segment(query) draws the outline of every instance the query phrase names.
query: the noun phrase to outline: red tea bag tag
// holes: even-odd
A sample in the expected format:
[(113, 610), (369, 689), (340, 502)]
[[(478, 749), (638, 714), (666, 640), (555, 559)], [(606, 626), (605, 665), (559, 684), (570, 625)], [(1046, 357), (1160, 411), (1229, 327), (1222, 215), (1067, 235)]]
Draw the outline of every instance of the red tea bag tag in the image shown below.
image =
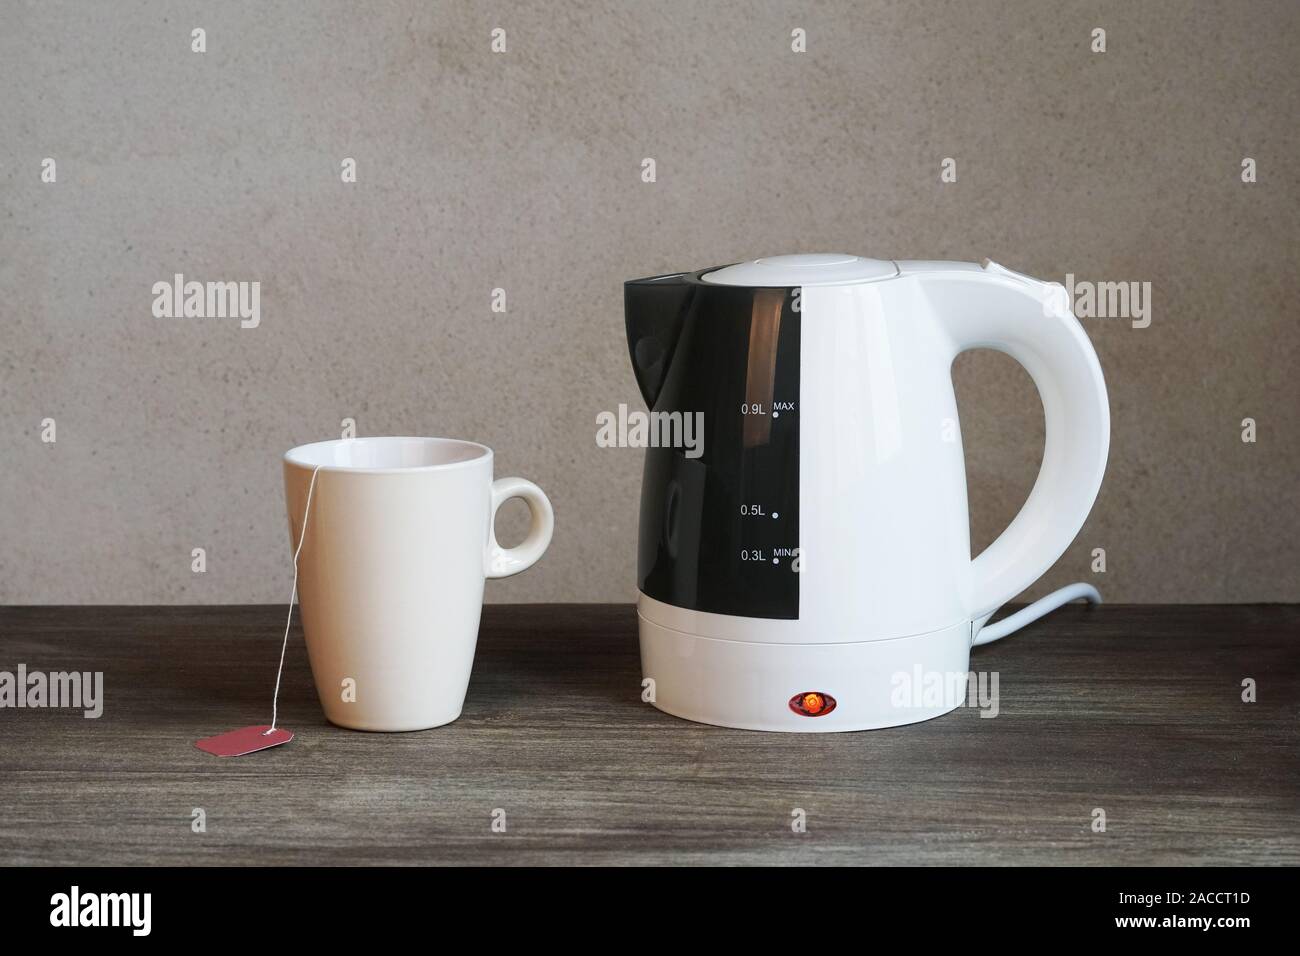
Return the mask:
[(221, 757), (238, 757), (285, 744), (294, 738), (293, 732), (280, 728), (271, 729), (278, 721), (278, 698), (299, 576), (298, 561), (306, 535), (315, 484), (322, 465), (317, 465), (312, 473), (304, 509), (302, 530), (293, 556), (294, 576), (288, 607), (279, 663), (272, 701), (272, 725), (258, 725), (241, 728), (196, 741), (195, 746), (202, 751)]
[(198, 749), (220, 757), (233, 757), (246, 755), (287, 743), (293, 739), (294, 733), (283, 728), (272, 730), (268, 724), (246, 727), (198, 740), (195, 745)]

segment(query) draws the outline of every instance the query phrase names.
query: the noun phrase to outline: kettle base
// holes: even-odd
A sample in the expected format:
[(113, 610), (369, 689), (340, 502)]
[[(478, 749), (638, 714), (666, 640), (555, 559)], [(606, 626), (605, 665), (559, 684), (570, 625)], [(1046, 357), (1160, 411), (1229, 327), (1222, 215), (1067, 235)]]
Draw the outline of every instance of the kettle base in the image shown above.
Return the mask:
[(967, 680), (972, 629), (970, 622), (919, 635), (864, 642), (817, 644), (762, 643), (720, 639), (690, 634), (655, 623), (638, 612), (642, 669), (645, 693), (660, 711), (692, 721), (732, 728), (781, 732), (839, 732), (885, 728), (920, 722), (945, 714), (967, 702)]

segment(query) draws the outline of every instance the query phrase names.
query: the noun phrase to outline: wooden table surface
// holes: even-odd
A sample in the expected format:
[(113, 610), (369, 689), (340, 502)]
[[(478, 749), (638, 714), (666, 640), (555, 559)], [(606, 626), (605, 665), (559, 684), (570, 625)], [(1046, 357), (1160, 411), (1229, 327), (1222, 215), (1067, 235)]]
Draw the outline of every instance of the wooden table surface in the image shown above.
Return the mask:
[[(786, 735), (709, 728), (664, 715), (641, 702), (634, 609), (623, 605), (496, 605), (485, 609), (474, 675), (462, 719), (441, 729), (397, 735), (355, 733), (328, 725), (318, 706), (295, 614), (282, 696), (281, 722), (299, 735), (290, 745), (227, 761), (197, 751), (195, 738), (267, 720), (284, 618), (282, 607), (0, 608), (0, 669), (104, 671), (106, 707), (98, 720), (67, 710), (0, 709), (0, 864), (49, 864), (685, 864), (1295, 864), (1300, 862), (1300, 606), (1071, 606), (997, 644), (974, 650), (972, 670), (999, 672), (1000, 714), (990, 720), (971, 707), (920, 725), (852, 734)], [(1257, 703), (1241, 701), (1245, 678), (1256, 681)], [(806, 812), (807, 832), (792, 832), (793, 809)], [(194, 809), (204, 810), (206, 833), (192, 832)], [(1106, 832), (1093, 832), (1094, 808), (1105, 810)], [(491, 831), (496, 809), (505, 810), (506, 833)]]

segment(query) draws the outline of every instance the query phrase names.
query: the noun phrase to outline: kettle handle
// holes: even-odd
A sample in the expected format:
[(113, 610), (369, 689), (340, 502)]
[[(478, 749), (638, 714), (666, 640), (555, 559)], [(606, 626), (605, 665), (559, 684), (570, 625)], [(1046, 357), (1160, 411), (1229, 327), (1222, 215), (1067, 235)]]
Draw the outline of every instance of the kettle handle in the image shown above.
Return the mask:
[(1012, 272), (986, 259), (982, 269), (924, 272), (916, 275), (952, 345), (951, 359), (972, 348), (991, 348), (1007, 353), (1024, 367), (1037, 387), (1045, 414), (1045, 443), (1041, 468), (1024, 507), (1001, 535), (972, 561), (970, 600), (977, 627), (1002, 604), (1016, 596), (1046, 572), (1072, 542), (1088, 516), (1100, 488), (1109, 449), (1109, 406), (1102, 371), (1088, 337), (1072, 313), (1068, 294), (1060, 284), (1043, 282)]

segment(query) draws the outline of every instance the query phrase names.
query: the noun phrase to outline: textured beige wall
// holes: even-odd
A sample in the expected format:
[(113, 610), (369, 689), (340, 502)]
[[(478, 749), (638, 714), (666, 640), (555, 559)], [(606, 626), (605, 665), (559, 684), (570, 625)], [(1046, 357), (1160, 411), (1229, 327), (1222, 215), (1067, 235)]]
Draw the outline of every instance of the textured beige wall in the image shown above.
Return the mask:
[[(632, 596), (640, 451), (596, 448), (595, 413), (639, 402), (622, 333), (622, 279), (781, 252), (835, 250), (878, 257), (989, 258), (1042, 277), (1151, 282), (1152, 325), (1085, 319), (1109, 383), (1114, 428), (1109, 473), (1094, 514), (1073, 547), (1033, 593), (1083, 576), (1120, 602), (1300, 600), (1297, 195), (1300, 3), (1274, 2), (536, 3), (0, 3), (0, 602), (282, 602), (291, 577), (278, 455), (298, 442), (337, 436), (342, 418), (355, 417), (361, 434), (443, 434), (476, 438), (496, 448), (499, 474), (525, 474), (550, 491), (559, 523), (551, 554), (532, 572), (487, 588), (494, 601), (626, 600)], [(977, 546), (987, 543), (1024, 501), (1042, 445), (1041, 413), (1026, 375), (1004, 357), (982, 352), (957, 364)], [(262, 326), (242, 331), (234, 320), (161, 320), (151, 316), (152, 284), (180, 270), (189, 278), (261, 281)], [(356, 157), (360, 182), (340, 183), (342, 158)], [(1092, 548), (1107, 549), (1108, 573), (1089, 574)], [(507, 289), (508, 314), (489, 311), (491, 288)], [(208, 572), (191, 573), (190, 548), (207, 548)], [(508, 53), (489, 52), (491, 28), (507, 30)], [(208, 53), (190, 52), (191, 28), (206, 28)], [(1107, 53), (1090, 53), (1090, 30), (1107, 29)], [(942, 158), (957, 159), (958, 182), (940, 183)], [(658, 182), (640, 182), (641, 158), (657, 160)], [(790, 52), (792, 28), (807, 30), (808, 53)], [(57, 183), (40, 182), (42, 158), (56, 158)], [(1245, 156), (1258, 160), (1258, 183), (1240, 181)], [(1258, 420), (1258, 442), (1240, 441), (1245, 416)], [(57, 443), (41, 443), (43, 418), (57, 419)]]

